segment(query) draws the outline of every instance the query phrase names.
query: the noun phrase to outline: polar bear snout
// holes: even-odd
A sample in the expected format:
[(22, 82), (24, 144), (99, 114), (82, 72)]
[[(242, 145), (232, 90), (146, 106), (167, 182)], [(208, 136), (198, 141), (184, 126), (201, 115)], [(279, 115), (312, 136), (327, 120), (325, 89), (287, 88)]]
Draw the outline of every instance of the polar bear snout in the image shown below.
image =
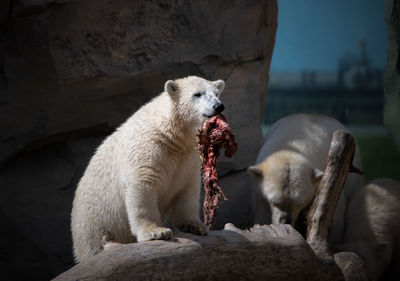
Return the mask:
[(218, 114), (222, 113), (225, 108), (224, 104), (222, 102), (218, 101), (213, 107), (213, 108)]
[(276, 207), (272, 207), (272, 223), (275, 224), (294, 224), (296, 219), (292, 218), (292, 214), (290, 211), (286, 211)]
[(221, 101), (213, 91), (206, 91), (205, 93), (196, 99), (197, 103), (195, 107), (196, 108), (197, 108), (202, 115), (207, 117), (208, 118), (221, 113), (225, 108), (224, 104)]
[(291, 224), (291, 220), (290, 215), (289, 215), (286, 213), (281, 213), (281, 215), (275, 218), (276, 224)]

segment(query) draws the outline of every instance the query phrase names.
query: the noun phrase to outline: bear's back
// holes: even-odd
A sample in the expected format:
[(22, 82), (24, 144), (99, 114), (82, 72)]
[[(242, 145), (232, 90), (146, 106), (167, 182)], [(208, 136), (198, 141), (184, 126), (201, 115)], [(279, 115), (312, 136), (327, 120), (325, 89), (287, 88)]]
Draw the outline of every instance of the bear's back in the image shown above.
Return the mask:
[(263, 146), (260, 151), (257, 159), (257, 163), (262, 162), (266, 157), (279, 150), (286, 150), (299, 153), (305, 157), (311, 164), (320, 169), (324, 168), (329, 149), (330, 144), (334, 131), (339, 130), (343, 130), (347, 131), (346, 127), (336, 120), (327, 116), (322, 115), (302, 114), (295, 114), (284, 117), (276, 122), (267, 133)]
[[(279, 151), (287, 151), (305, 158), (309, 162), (313, 168), (317, 168), (324, 171), (326, 167), (326, 163), (331, 141), (333, 134), (336, 130), (340, 130), (349, 131), (346, 127), (338, 121), (328, 116), (317, 114), (305, 114), (301, 113), (287, 116), (277, 121), (271, 128), (265, 137), (265, 141), (257, 157), (256, 163), (261, 163), (271, 155)], [(344, 191), (349, 197), (356, 189), (364, 185), (364, 177), (353, 173), (349, 173)], [(362, 169), (360, 152), (357, 144), (353, 162), (356, 167)]]

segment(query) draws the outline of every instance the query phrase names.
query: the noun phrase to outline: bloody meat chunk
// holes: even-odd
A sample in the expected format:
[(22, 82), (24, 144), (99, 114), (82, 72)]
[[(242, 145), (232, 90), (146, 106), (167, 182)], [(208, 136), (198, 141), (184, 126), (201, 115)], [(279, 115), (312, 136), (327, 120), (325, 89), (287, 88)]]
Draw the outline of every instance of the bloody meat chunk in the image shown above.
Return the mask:
[(224, 194), (218, 183), (217, 168), (220, 157), (220, 149), (225, 148), (225, 156), (232, 157), (237, 150), (237, 144), (235, 141), (235, 137), (233, 132), (223, 115), (217, 115), (208, 119), (198, 133), (198, 145), (202, 162), (202, 177), (205, 193), (203, 208), (204, 216), (204, 224), (210, 229), (213, 225), (220, 198), (225, 198)]

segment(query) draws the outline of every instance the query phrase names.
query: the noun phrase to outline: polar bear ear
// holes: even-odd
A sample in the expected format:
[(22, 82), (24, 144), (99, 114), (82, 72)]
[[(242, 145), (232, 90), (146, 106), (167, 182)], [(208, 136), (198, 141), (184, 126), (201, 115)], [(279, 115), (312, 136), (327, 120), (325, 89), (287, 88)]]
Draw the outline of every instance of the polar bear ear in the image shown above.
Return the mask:
[(315, 182), (317, 182), (321, 180), (324, 174), (325, 173), (321, 170), (317, 168), (314, 168), (312, 172), (312, 180)]
[(223, 91), (225, 87), (225, 82), (222, 80), (218, 80), (213, 82), (214, 84), (217, 88), (219, 92), (220, 95)]
[(168, 80), (165, 84), (164, 88), (165, 92), (166, 92), (171, 95), (175, 95), (178, 91), (178, 85), (175, 81), (171, 80)]
[(257, 166), (249, 166), (247, 169), (247, 173), (252, 177), (255, 179), (262, 179), (263, 177), (263, 171)]

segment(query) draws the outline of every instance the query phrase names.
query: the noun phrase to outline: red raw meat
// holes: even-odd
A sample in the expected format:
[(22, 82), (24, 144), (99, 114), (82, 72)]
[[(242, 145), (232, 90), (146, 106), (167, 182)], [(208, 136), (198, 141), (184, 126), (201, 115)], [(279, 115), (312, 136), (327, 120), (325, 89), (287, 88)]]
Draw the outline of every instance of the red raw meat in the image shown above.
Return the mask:
[(202, 161), (202, 177), (205, 193), (203, 208), (204, 216), (204, 224), (210, 229), (213, 225), (220, 198), (225, 197), (221, 188), (218, 183), (217, 168), (219, 162), (220, 154), (219, 150), (224, 147), (225, 151), (225, 156), (232, 157), (237, 150), (237, 144), (235, 141), (235, 136), (225, 118), (223, 115), (217, 115), (208, 119), (198, 133), (198, 143), (200, 154)]

